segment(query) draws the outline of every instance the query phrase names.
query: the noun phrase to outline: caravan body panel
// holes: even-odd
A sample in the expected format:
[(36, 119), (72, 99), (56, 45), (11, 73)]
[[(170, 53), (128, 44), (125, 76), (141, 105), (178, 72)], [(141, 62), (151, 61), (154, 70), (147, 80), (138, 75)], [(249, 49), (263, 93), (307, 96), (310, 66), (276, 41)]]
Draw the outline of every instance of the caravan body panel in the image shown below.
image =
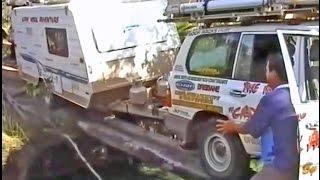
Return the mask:
[(89, 107), (93, 94), (101, 93), (118, 88), (129, 86), (134, 79), (141, 78), (146, 81), (154, 79), (171, 71), (175, 51), (180, 44), (175, 25), (156, 21), (164, 18), (163, 13), (166, 3), (162, 0), (155, 0), (139, 2), (123, 1), (108, 2), (94, 0), (88, 4), (86, 1), (73, 0), (66, 4), (28, 6), (15, 8), (12, 17), (12, 21), (14, 32), (14, 37), (16, 44), (17, 61), (22, 78), (35, 84), (41, 78), (52, 81), (52, 92), (85, 108)]

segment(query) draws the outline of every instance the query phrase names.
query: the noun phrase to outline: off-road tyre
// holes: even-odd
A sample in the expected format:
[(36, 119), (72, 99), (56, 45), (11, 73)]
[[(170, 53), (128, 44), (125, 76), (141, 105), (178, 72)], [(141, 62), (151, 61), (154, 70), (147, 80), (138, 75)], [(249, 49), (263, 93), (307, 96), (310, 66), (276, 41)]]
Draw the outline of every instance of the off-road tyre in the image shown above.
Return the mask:
[[(198, 145), (198, 149), (202, 166), (208, 175), (214, 178), (212, 179), (229, 180), (240, 180), (247, 179), (250, 171), (249, 167), (250, 159), (249, 155), (246, 153), (238, 135), (220, 134), (222, 133), (217, 132), (215, 119), (211, 117), (210, 121), (201, 124), (198, 133), (197, 139)], [(222, 153), (225, 158), (224, 162), (222, 157), (220, 159)], [(226, 146), (222, 146), (223, 143)], [(215, 146), (213, 144), (213, 143), (217, 145)], [(214, 147), (217, 149), (213, 149)]]

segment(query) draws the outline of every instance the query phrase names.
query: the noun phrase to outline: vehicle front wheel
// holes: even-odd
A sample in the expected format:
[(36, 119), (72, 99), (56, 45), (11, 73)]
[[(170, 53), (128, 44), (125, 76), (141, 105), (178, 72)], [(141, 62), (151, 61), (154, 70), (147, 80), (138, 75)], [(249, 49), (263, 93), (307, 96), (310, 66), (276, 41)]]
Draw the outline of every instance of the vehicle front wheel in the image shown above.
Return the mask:
[(214, 120), (209, 122), (203, 123), (200, 127), (198, 137), (198, 147), (201, 163), (205, 171), (212, 177), (219, 179), (234, 180), (238, 180), (243, 179), (248, 176), (249, 170), (249, 164), (250, 160), (249, 157), (245, 151), (243, 146), (238, 136), (236, 135), (228, 135), (217, 132), (216, 127), (216, 123)]

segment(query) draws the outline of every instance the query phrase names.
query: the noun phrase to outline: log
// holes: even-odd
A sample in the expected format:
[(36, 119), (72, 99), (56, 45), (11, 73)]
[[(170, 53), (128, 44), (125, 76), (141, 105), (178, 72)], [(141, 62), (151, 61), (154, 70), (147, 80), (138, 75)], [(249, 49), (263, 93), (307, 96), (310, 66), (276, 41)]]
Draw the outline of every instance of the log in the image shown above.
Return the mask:
[(113, 119), (109, 119), (103, 123), (84, 121), (79, 121), (78, 126), (88, 135), (98, 139), (102, 142), (110, 146), (120, 150), (141, 160), (180, 174), (190, 175), (196, 177), (208, 178), (208, 176), (202, 169), (196, 152), (181, 149), (178, 143), (168, 137), (147, 131), (133, 124), (115, 118)]

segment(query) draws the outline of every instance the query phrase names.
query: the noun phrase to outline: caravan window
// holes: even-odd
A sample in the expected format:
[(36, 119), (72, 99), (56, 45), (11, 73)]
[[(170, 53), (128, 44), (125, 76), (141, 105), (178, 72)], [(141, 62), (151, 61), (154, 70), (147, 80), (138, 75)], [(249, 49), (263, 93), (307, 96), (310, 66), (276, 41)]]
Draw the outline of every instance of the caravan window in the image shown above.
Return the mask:
[(48, 49), (49, 53), (52, 54), (64, 57), (68, 57), (69, 56), (67, 38), (66, 29), (52, 28), (45, 28), (46, 37), (47, 41)]

